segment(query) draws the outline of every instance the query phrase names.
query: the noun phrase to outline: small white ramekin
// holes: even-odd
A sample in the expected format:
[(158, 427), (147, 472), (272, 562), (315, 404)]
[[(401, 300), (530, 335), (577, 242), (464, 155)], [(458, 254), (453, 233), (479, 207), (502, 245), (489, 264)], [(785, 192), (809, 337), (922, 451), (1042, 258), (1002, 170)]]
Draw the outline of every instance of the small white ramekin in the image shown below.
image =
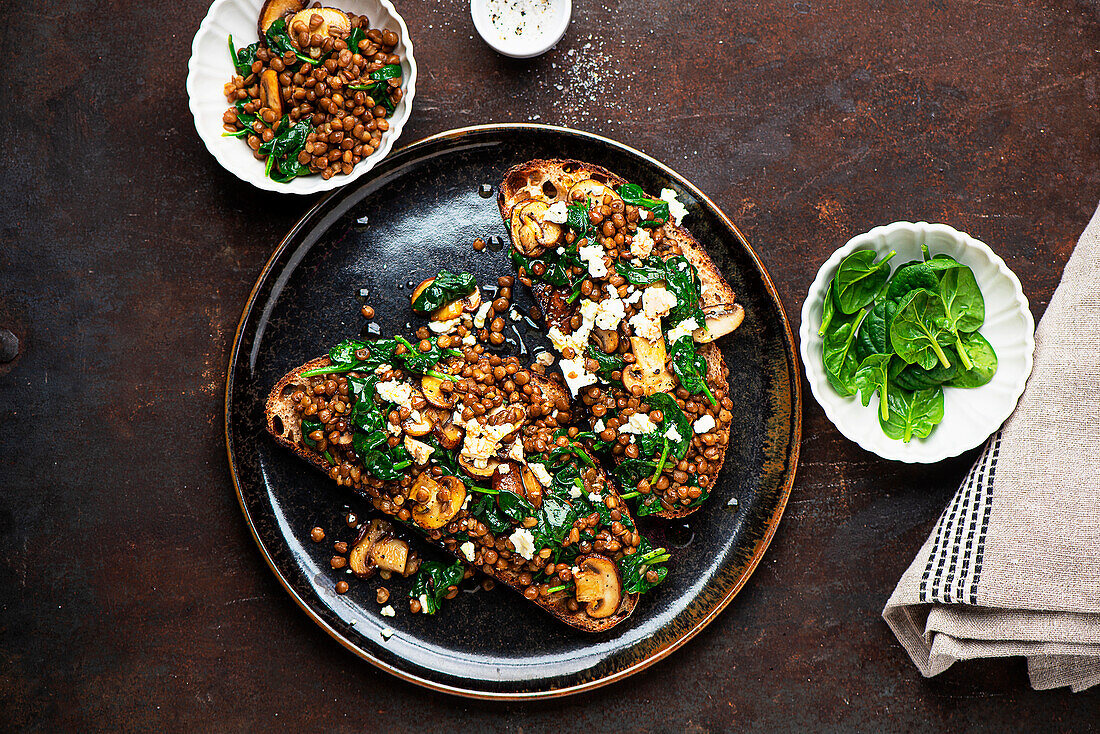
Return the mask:
[(537, 39), (519, 37), (512, 39), (503, 39), (490, 18), (489, 4), (488, 0), (471, 0), (471, 14), (474, 25), (482, 39), (497, 52), (513, 58), (531, 58), (541, 55), (556, 45), (564, 35), (570, 24), (572, 9), (572, 0), (549, 0), (554, 9), (554, 15), (552, 21), (543, 34)]
[[(1034, 346), (1034, 320), (1018, 279), (987, 245), (944, 224), (896, 222), (854, 237), (823, 264), (810, 288), (801, 312), (800, 351), (810, 388), (828, 418), (842, 434), (865, 449), (887, 459), (913, 463), (932, 463), (954, 456), (980, 445), (1007, 419), (1015, 407), (1031, 371)], [(881, 255), (896, 249), (895, 264), (921, 258), (921, 244), (926, 244), (932, 254), (949, 254), (972, 269), (986, 302), (986, 318), (979, 331), (993, 346), (1000, 362), (992, 382), (975, 389), (944, 388), (944, 419), (926, 439), (914, 438), (909, 444), (885, 436), (878, 422), (879, 405), (877, 394), (865, 408), (857, 396), (842, 397), (829, 385), (822, 362), (822, 338), (817, 334), (821, 324), (824, 294), (841, 261), (855, 250), (870, 249)]]
[(326, 181), (319, 175), (299, 177), (286, 184), (278, 183), (264, 176), (264, 164), (253, 157), (251, 149), (239, 138), (223, 137), (222, 117), (228, 106), (222, 89), (234, 73), (227, 46), (227, 38), (231, 33), (237, 49), (257, 41), (257, 18), (264, 0), (214, 0), (193, 41), (186, 86), (197, 132), (209, 151), (222, 166), (239, 178), (261, 189), (275, 192), (308, 195), (332, 190), (352, 182), (369, 171), (390, 152), (411, 113), (416, 81), (416, 66), (407, 27), (390, 0), (332, 0), (331, 6), (368, 17), (371, 28), (396, 31), (400, 39), (394, 52), (401, 57), (403, 97), (388, 121), (391, 128), (382, 136), (380, 148), (355, 166), (351, 174), (334, 176)]

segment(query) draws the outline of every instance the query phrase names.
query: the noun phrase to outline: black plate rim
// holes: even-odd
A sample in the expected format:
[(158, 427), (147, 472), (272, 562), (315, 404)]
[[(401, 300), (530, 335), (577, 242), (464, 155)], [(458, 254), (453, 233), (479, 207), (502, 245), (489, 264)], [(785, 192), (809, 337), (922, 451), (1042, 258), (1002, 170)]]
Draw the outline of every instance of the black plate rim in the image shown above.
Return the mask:
[(765, 266), (742, 232), (713, 200), (678, 172), (642, 151), (601, 135), (559, 126), (531, 123), (495, 123), (455, 128), (428, 136), (400, 148), (389, 157), (396, 158), (441, 141), (506, 130), (553, 132), (600, 143), (634, 156), (655, 167), (688, 190), (716, 214), (750, 256), (780, 317), (791, 386), (791, 424), (789, 460), (778, 503), (769, 520), (768, 527), (739, 579), (715, 606), (675, 640), (653, 655), (606, 676), (561, 688), (515, 692), (484, 691), (439, 683), (408, 672), (379, 659), (347, 638), (312, 610), (307, 602), (280, 572), (260, 535), (246, 504), (238, 473), (230, 429), (232, 387), (242, 344), (244, 327), (252, 314), (258, 293), (270, 272), (296, 235), (331, 198), (344, 190), (343, 186), (325, 194), (295, 223), (274, 250), (259, 273), (246, 301), (235, 332), (227, 366), (223, 412), (227, 458), (237, 500), (255, 542), (272, 573), (302, 611), (331, 637), (349, 651), (382, 671), (430, 690), (471, 699), (497, 701), (521, 701), (563, 697), (593, 690), (624, 679), (653, 665), (682, 647), (699, 633), (730, 604), (754, 572), (773, 538), (788, 501), (797, 472), (800, 451), (802, 400), (801, 376), (792, 329), (777, 290)]

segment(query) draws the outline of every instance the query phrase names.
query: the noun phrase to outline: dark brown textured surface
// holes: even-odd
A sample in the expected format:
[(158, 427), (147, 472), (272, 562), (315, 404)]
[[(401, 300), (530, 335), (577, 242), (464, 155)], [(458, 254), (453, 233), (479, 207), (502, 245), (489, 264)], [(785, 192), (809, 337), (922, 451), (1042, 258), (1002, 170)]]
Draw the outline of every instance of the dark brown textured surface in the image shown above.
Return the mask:
[[(222, 381), (229, 343), (248, 289), (277, 240), (312, 202), (256, 192), (219, 169), (194, 134), (183, 93), (186, 58), (205, 3), (54, 3), (47, 14), (7, 2), (0, 8), (2, 169), (8, 184), (0, 201), (0, 325), (19, 335), (24, 353), (0, 373), (0, 726), (39, 729), (215, 729), (542, 730), (570, 724), (635, 731), (1040, 729), (1085, 731), (1094, 724), (1100, 694), (1032, 693), (1020, 660), (964, 664), (929, 682), (918, 676), (878, 616), (886, 598), (974, 455), (924, 468), (885, 463), (844, 441), (807, 399), (802, 464), (787, 514), (763, 563), (734, 604), (685, 650), (624, 684), (566, 701), (501, 707), (439, 697), (390, 679), (338, 647), (297, 610), (264, 565), (244, 526), (227, 477), (220, 423)], [(770, 267), (793, 321), (818, 263), (852, 234), (903, 217), (946, 222), (987, 242), (1015, 269), (1039, 317), (1100, 192), (1096, 94), (1100, 20), (1095, 2), (866, 2), (693, 3), (615, 4), (612, 12), (578, 1), (572, 29), (552, 53), (528, 63), (495, 58), (476, 38), (464, 2), (401, 2), (421, 64), (416, 109), (405, 139), (475, 122), (536, 120), (585, 128), (631, 143), (683, 172), (728, 211)]]

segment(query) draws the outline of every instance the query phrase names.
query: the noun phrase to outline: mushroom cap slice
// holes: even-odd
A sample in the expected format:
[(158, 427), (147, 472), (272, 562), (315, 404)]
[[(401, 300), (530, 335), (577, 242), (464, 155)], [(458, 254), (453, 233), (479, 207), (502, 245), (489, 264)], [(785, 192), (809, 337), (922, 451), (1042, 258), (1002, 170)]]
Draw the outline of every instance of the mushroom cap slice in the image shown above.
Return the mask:
[(370, 551), (370, 558), (379, 569), (404, 574), (408, 558), (409, 548), (407, 541), (392, 537), (386, 537), (375, 543)]
[(619, 343), (619, 333), (615, 330), (609, 330), (596, 327), (591, 330), (591, 339), (594, 339), (605, 354), (614, 355), (618, 349)]
[(267, 69), (261, 73), (260, 77), (259, 90), (260, 99), (263, 106), (271, 109), (275, 114), (277, 119), (281, 119), (283, 112), (278, 74), (274, 69)]
[(617, 566), (611, 559), (596, 553), (576, 559), (577, 570), (572, 573), (576, 587), (575, 598), (579, 603), (587, 604), (585, 611), (589, 616), (597, 619), (609, 617), (617, 611), (623, 597), (622, 585)]
[(540, 254), (547, 248), (557, 244), (562, 236), (562, 227), (558, 223), (546, 221), (544, 217), (549, 208), (549, 203), (541, 200), (530, 200), (516, 207), (512, 212), (510, 226), (513, 244), (525, 255), (532, 256)]
[(744, 317), (744, 308), (739, 304), (720, 304), (704, 307), (705, 327), (701, 327), (693, 332), (693, 339), (699, 343), (705, 343), (712, 342), (718, 338), (730, 333), (740, 326)]
[[(409, 499), (415, 498), (420, 489), (426, 489), (430, 495), (424, 504), (415, 503), (411, 511), (412, 518), (416, 524), (425, 529), (437, 529), (445, 525), (458, 514), (466, 497), (465, 485), (458, 478), (451, 476), (440, 477), (437, 481), (427, 472), (422, 472), (415, 480), (409, 491)], [(445, 501), (441, 495), (445, 488), (450, 495)]]
[(458, 462), (460, 466), (466, 473), (472, 477), (489, 477), (496, 471), (496, 467), (499, 462), (493, 459), (488, 459), (486, 467), (477, 467), (464, 456), (460, 453), (458, 457)]
[(476, 313), (482, 304), (482, 297), (480, 288), (475, 288), (475, 290), (463, 299), (461, 302), (465, 311), (471, 313)]
[(369, 578), (376, 570), (375, 565), (369, 561), (371, 549), (382, 538), (392, 531), (392, 524), (379, 519), (372, 519), (369, 524), (363, 526), (355, 543), (349, 552), (348, 560), (350, 569), (358, 576), (362, 578)]
[(622, 377), (624, 386), (633, 393), (635, 386), (640, 387), (644, 397), (657, 393), (668, 392), (675, 388), (675, 380), (666, 367), (666, 349), (663, 336), (658, 341), (652, 342), (641, 337), (631, 337), (630, 342), (636, 362), (624, 368)]
[(257, 27), (259, 38), (264, 38), (267, 30), (278, 19), (302, 10), (304, 3), (300, 0), (266, 0), (259, 13)]
[[(508, 461), (498, 465), (497, 470), (492, 477), (492, 488), (498, 492), (507, 491), (529, 500), (535, 508), (540, 508), (542, 503), (541, 486), (535, 479), (534, 483), (538, 488), (538, 493), (534, 496), (527, 491), (527, 484), (522, 476), (524, 472), (530, 473), (523, 465), (517, 462)], [(502, 473), (500, 469), (506, 466), (508, 470)]]
[(411, 436), (418, 437), (424, 436), (431, 432), (432, 428), (432, 421), (422, 412), (420, 412), (418, 421), (411, 416), (403, 422), (401, 426), (405, 433)]
[(426, 399), (434, 406), (439, 408), (448, 409), (453, 407), (454, 403), (453, 399), (444, 394), (441, 388), (443, 380), (439, 378), (425, 375), (421, 377), (421, 389)]
[[(296, 13), (287, 24), (291, 32), (291, 38), (295, 40), (296, 34), (293, 29), (296, 23), (301, 22), (307, 28), (310, 35), (318, 34), (322, 39), (327, 37), (344, 38), (350, 34), (351, 28), (350, 18), (342, 11), (334, 8), (323, 7), (325, 8), (307, 8)], [(314, 15), (320, 16), (322, 20), (320, 25), (315, 29), (311, 29), (311, 20)]]
[(452, 422), (446, 423), (434, 423), (432, 432), (443, 447), (449, 451), (455, 449), (462, 443), (463, 437), (463, 428)]
[(575, 183), (569, 190), (567, 198), (568, 202), (586, 202), (590, 196), (598, 204), (610, 203), (621, 198), (611, 187), (592, 178), (588, 178)]

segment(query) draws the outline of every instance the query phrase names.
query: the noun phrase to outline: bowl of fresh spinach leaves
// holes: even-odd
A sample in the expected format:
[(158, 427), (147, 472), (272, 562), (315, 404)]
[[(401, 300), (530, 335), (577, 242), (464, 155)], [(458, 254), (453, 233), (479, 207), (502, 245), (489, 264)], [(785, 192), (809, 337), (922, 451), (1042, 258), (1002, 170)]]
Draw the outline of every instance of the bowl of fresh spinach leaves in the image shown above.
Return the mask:
[(916, 463), (933, 463), (979, 446), (1013, 411), (1032, 368), (1034, 321), (1019, 281), (1000, 257), (981, 241), (943, 224), (896, 222), (854, 237), (827, 260), (818, 273), (802, 309), (800, 349), (811, 391), (833, 424), (849, 439), (884, 458)]

